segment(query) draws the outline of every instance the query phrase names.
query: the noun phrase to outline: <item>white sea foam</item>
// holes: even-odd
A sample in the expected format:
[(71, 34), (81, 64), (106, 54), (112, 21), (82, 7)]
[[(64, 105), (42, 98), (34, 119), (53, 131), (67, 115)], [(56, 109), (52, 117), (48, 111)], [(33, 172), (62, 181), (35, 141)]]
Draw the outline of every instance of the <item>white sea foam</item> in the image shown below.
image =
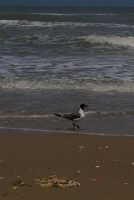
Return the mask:
[(30, 119), (32, 119), (37, 118), (35, 119), (40, 118), (41, 119), (54, 117), (54, 114), (50, 114), (38, 115), (27, 115), (13, 114), (15, 115), (11, 114), (6, 114), (8, 115), (0, 115), (0, 119), (10, 118), (14, 119), (12, 118), (23, 119), (27, 119), (25, 118)]
[[(44, 119), (51, 118), (55, 117), (55, 115), (51, 113), (50, 115), (50, 113), (44, 114), (35, 114), (31, 115), (27, 114), (23, 115), (19, 113), (17, 114), (9, 113), (11, 114), (0, 114), (0, 119)], [(87, 117), (92, 115), (97, 116), (104, 115), (102, 116), (110, 115), (108, 116), (121, 115), (128, 114), (130, 115), (134, 115), (134, 114), (133, 110), (132, 112), (118, 111), (120, 112), (116, 111), (95, 111), (97, 110), (93, 111), (89, 110), (90, 111), (86, 111), (85, 114)]]

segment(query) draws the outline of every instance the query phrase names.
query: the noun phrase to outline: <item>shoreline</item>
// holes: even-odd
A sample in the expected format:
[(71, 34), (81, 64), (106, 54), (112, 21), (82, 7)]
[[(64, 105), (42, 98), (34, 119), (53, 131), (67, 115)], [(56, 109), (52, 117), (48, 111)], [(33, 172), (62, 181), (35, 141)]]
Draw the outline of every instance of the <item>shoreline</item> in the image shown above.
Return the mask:
[(133, 139), (134, 135), (126, 135), (128, 134), (124, 135), (110, 134), (100, 133), (96, 133), (80, 132), (81, 130), (77, 129), (79, 130), (72, 130), (74, 129), (66, 130), (48, 130), (32, 128), (24, 128), (6, 127), (0, 126), (0, 136), (2, 133), (2, 135), (4, 134), (9, 135), (11, 134), (18, 135), (18, 130), (19, 132), (19, 134), (26, 135), (24, 134), (28, 135), (26, 134), (35, 135), (40, 135), (38, 134), (47, 135), (49, 134), (54, 135), (68, 135), (72, 134), (83, 135), (95, 136), (114, 137), (132, 137)]
[[(75, 133), (73, 134), (23, 134), (17, 133), (19, 134), (0, 134), (0, 195), (1, 199), (10, 199), (18, 200), (22, 198), (30, 200), (44, 200), (42, 199), (57, 200), (62, 199), (66, 200), (70, 199), (71, 200), (77, 199), (78, 200), (120, 200), (132, 200), (134, 195), (133, 184), (134, 177), (133, 173), (134, 167), (134, 159), (133, 155), (134, 149), (134, 137), (103, 136), (80, 134)], [(50, 178), (50, 176), (55, 176), (59, 178), (67, 177), (69, 179), (80, 183), (80, 187), (62, 188), (55, 187), (43, 188), (41, 186), (36, 184), (35, 179)], [(13, 189), (14, 185), (18, 180), (26, 184), (22, 186), (20, 185)]]

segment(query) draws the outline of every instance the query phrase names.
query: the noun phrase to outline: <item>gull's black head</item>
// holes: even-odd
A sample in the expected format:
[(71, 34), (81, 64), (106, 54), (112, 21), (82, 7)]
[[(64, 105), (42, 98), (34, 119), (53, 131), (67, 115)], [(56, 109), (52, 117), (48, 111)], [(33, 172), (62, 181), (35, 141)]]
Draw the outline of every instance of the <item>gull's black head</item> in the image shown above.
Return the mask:
[(80, 107), (83, 111), (85, 107), (89, 107), (87, 105), (83, 103), (83, 104), (80, 105)]

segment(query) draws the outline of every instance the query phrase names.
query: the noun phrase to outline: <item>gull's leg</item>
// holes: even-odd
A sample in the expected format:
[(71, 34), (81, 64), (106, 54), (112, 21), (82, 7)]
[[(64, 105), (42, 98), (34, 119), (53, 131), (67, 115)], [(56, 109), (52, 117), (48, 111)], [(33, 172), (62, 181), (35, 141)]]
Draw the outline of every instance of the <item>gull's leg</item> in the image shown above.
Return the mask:
[(76, 125), (79, 130), (80, 128), (76, 123), (75, 125), (75, 127)]
[(79, 130), (81, 128), (75, 123), (77, 122), (73, 122), (72, 124), (73, 126), (73, 130), (75, 130), (75, 127), (76, 125)]
[(72, 123), (73, 127), (73, 130), (75, 130), (75, 126), (76, 126), (75, 122)]

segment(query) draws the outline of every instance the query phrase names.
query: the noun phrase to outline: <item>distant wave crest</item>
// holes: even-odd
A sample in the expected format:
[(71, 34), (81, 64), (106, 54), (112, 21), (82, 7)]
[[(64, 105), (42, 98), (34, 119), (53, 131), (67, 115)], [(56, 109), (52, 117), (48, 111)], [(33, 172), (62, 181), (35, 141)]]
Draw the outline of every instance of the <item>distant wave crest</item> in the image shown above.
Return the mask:
[(51, 16), (115, 16), (118, 14), (110, 13), (80, 13), (82, 14), (78, 13), (55, 13), (53, 12), (49, 13), (35, 12), (36, 13), (31, 13), (31, 15), (43, 15), (48, 16), (46, 15)]
[(89, 22), (61, 22), (55, 21), (57, 22), (49, 22), (51, 21), (47, 22), (41, 21), (36, 20), (38, 21), (21, 20), (0, 20), (0, 25), (2, 25), (6, 28), (7, 27), (15, 26), (16, 27), (44, 27), (48, 28), (49, 27), (53, 28), (61, 26), (61, 27), (65, 27), (67, 26), (76, 28), (74, 27), (100, 27), (117, 28), (134, 28), (134, 25), (123, 24), (111, 23), (99, 23), (95, 22), (97, 23), (91, 22), (93, 23)]

